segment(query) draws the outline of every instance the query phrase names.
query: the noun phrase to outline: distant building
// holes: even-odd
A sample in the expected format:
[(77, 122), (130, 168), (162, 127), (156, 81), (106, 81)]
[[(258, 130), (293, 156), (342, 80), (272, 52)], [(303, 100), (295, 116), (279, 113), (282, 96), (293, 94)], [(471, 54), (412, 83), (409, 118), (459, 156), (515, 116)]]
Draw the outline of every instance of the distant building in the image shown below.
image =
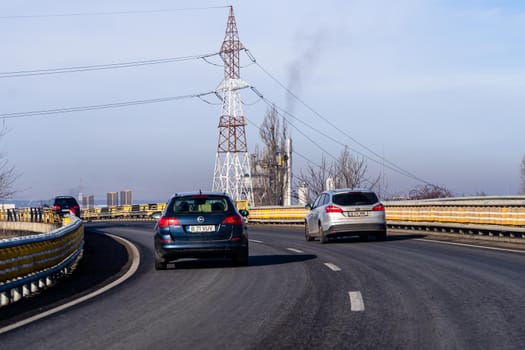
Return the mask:
[(118, 193), (116, 192), (108, 192), (107, 195), (107, 205), (108, 207), (113, 206), (118, 206)]
[(87, 209), (93, 209), (94, 207), (94, 195), (84, 195), (82, 198), (82, 208)]
[(132, 191), (130, 190), (122, 190), (124, 191), (120, 191), (120, 205), (132, 205)]

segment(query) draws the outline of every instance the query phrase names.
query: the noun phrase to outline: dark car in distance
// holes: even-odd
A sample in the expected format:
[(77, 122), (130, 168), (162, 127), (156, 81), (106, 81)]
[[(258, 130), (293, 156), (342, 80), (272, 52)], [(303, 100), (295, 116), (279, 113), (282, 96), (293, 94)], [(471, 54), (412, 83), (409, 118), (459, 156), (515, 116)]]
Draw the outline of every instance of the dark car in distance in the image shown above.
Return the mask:
[(155, 269), (160, 270), (166, 269), (168, 263), (178, 259), (187, 258), (230, 258), (238, 265), (247, 265), (249, 256), (247, 225), (244, 217), (249, 213), (245, 210), (238, 211), (230, 197), (225, 193), (197, 191), (199, 192), (191, 192), (177, 193), (170, 199), (163, 213), (156, 213), (159, 217), (155, 227), (154, 243), (155, 257)]
[(81, 210), (79, 205), (77, 201), (74, 197), (70, 196), (58, 196), (54, 198), (53, 205), (53, 210), (61, 216), (63, 216), (66, 214), (72, 214), (80, 218), (81, 214)]

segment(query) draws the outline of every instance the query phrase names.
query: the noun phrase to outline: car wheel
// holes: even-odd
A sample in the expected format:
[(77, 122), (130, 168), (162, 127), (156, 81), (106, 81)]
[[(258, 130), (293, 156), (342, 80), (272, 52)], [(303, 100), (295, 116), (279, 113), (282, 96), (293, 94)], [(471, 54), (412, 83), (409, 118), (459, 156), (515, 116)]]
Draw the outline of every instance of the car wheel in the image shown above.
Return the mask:
[(305, 239), (308, 241), (313, 241), (314, 239), (314, 237), (310, 236), (308, 232), (309, 231), (308, 229), (308, 225), (305, 221)]
[(328, 239), (325, 234), (322, 228), (321, 223), (319, 223), (319, 238), (321, 243), (323, 244), (328, 242)]
[(235, 264), (239, 266), (246, 266), (248, 265), (249, 257), (248, 247), (246, 247), (238, 252), (237, 254), (233, 256), (233, 259), (232, 259)]
[(387, 235), (386, 231), (381, 231), (376, 234), (376, 240), (381, 241), (385, 241), (387, 237)]
[(368, 241), (368, 236), (367, 234), (363, 234), (359, 236), (360, 241), (364, 242)]
[(155, 269), (158, 270), (163, 270), (167, 269), (167, 262), (162, 258), (158, 258), (160, 257), (155, 256)]

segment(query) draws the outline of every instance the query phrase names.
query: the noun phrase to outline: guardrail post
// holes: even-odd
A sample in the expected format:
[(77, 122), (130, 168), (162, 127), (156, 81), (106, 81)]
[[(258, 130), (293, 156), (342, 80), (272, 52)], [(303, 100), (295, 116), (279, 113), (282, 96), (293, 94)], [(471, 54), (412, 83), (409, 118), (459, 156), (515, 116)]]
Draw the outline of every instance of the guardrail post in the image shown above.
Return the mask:
[(37, 293), (39, 291), (38, 282), (33, 281), (30, 285), (31, 285), (31, 293)]
[(19, 301), (22, 297), (22, 296), (18, 287), (14, 287), (16, 288), (11, 289), (11, 298), (13, 302)]
[(31, 295), (30, 286), (26, 284), (25, 283), (22, 287), (22, 295), (23, 297), (27, 297)]
[(46, 277), (45, 280), (45, 284), (47, 287), (51, 287), (53, 285), (53, 281), (51, 277)]
[(8, 305), (10, 301), (9, 297), (8, 297), (6, 292), (2, 292), (0, 295), (0, 306), (4, 306)]

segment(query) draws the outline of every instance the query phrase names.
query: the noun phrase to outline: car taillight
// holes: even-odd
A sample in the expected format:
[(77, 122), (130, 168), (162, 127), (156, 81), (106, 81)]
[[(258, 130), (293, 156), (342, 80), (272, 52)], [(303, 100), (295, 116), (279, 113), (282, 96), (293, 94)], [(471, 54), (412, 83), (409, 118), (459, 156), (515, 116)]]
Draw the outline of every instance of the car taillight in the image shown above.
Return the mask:
[(60, 210), (60, 206), (56, 205), (54, 205), (53, 208), (55, 211), (59, 211)]
[(230, 215), (223, 219), (223, 220), (221, 223), (221, 224), (226, 225), (233, 225), (238, 226), (243, 225), (243, 220), (241, 216), (239, 215)]
[(328, 205), (325, 209), (326, 213), (341, 213), (343, 212), (342, 208), (332, 205)]
[(383, 204), (379, 204), (377, 205), (372, 208), (372, 211), (384, 211), (385, 209)]
[(170, 217), (166, 217), (164, 216), (159, 219), (158, 224), (159, 228), (163, 229), (169, 226), (176, 226), (180, 225), (180, 223), (178, 219)]

